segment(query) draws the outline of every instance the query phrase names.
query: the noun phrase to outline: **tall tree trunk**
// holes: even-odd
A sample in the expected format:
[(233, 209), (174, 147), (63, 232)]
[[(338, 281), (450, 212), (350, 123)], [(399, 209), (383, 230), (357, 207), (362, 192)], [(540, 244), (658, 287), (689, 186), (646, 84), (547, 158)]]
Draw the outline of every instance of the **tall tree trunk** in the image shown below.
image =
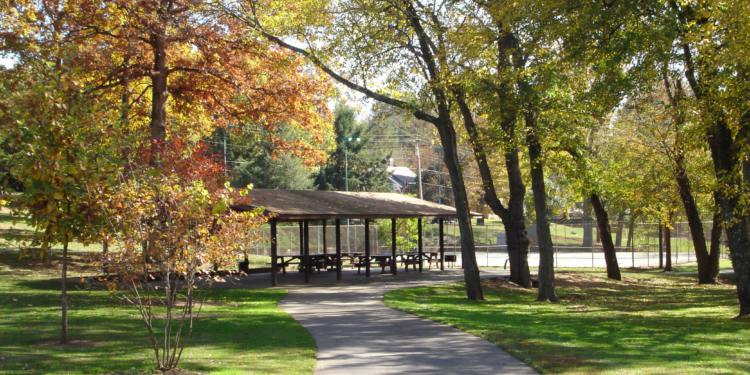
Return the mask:
[(711, 277), (710, 266), (710, 261), (702, 222), (698, 208), (692, 192), (691, 184), (686, 172), (684, 156), (681, 152), (678, 152), (675, 161), (674, 175), (677, 183), (680, 197), (683, 204), (691, 233), (693, 243), (698, 267), (698, 278), (700, 284), (711, 284), (716, 283), (716, 277)]
[[(739, 316), (750, 316), (750, 218), (745, 211), (737, 215), (735, 210), (740, 207), (740, 195), (732, 192), (742, 192), (741, 158), (739, 150), (741, 146), (735, 140), (722, 108), (717, 107), (718, 103), (712, 98), (707, 98), (704, 85), (700, 80), (713, 75), (717, 72), (710, 68), (699, 73), (695, 70), (704, 64), (695, 62), (690, 42), (684, 41), (682, 45), (682, 56), (685, 68), (684, 75), (690, 86), (696, 99), (702, 104), (704, 119), (712, 121), (706, 133), (716, 176), (720, 186), (715, 192), (717, 200), (720, 204), (722, 219), (726, 231), (730, 255), (735, 273), (735, 278), (740, 307)], [(747, 132), (750, 127), (750, 111), (746, 111), (740, 118), (738, 127), (742, 133)], [(683, 25), (687, 22), (677, 2), (671, 2), (670, 6), (681, 15), (680, 21)]]
[(457, 151), (457, 139), (454, 124), (450, 117), (452, 113), (447, 94), (442, 88), (442, 78), (439, 73), (438, 65), (440, 56), (433, 55), (433, 45), (422, 25), (422, 20), (410, 2), (404, 7), (409, 23), (419, 42), (419, 48), (430, 80), (429, 85), (437, 106), (438, 118), (433, 123), (438, 131), (444, 151), (443, 155), (451, 180), (461, 237), (462, 262), (464, 273), (467, 296), (470, 300), (484, 300), (483, 296), (476, 257), (473, 230), (471, 225), (470, 208)]
[(67, 265), (68, 245), (68, 241), (67, 236), (63, 243), (62, 275), (62, 331), (61, 344), (69, 344), (68, 330), (67, 313), (68, 308), (67, 301)]
[(584, 247), (593, 247), (593, 223), (590, 214), (590, 210), (591, 206), (590, 197), (584, 197), (583, 208), (583, 240), (581, 246)]
[[(732, 189), (741, 187), (743, 177), (737, 173), (741, 166), (737, 150), (738, 145), (734, 141), (731, 130), (723, 118), (719, 118), (713, 125), (708, 133), (708, 139), (717, 179), (722, 182), (722, 186), (716, 192), (720, 204), (723, 222), (726, 230), (729, 249), (734, 271), (740, 309), (739, 316), (746, 316), (750, 314), (750, 223), (748, 215), (744, 212), (738, 214), (734, 211), (740, 206), (740, 195), (725, 191), (726, 187)], [(749, 112), (746, 116), (750, 116)]]
[(672, 265), (671, 248), (671, 227), (670, 229), (671, 221), (671, 214), (670, 216), (670, 220), (664, 224), (664, 236), (665, 252), (666, 260), (665, 265), (663, 271), (667, 272), (669, 271), (673, 271)]
[[(496, 215), (501, 218), (506, 232), (506, 245), (508, 253), (510, 266), (510, 281), (526, 288), (531, 288), (531, 279), (528, 262), (528, 249), (529, 243), (525, 226), (525, 220), (523, 216), (525, 191), (517, 148), (507, 146), (504, 154), (510, 192), (510, 196), (507, 208), (503, 206), (497, 196), (493, 179), (483, 146), (478, 133), (470, 108), (465, 102), (463, 92), (455, 90), (454, 95), (461, 111), (483, 184), (484, 200)], [(515, 116), (510, 119), (506, 119), (500, 124), (509, 140), (515, 138)]]
[(508, 219), (503, 221), (504, 228), (506, 232), (506, 242), (511, 270), (510, 281), (528, 289), (532, 286), (528, 260), (529, 248), (530, 242), (527, 236), (524, 213), (525, 188), (520, 168), (520, 160), (517, 149), (510, 152), (506, 153), (506, 169), (508, 172), (508, 178), (510, 194), (508, 205)]
[(721, 239), (722, 229), (721, 214), (717, 212), (714, 215), (711, 233), (709, 263), (710, 274), (713, 279), (718, 279), (719, 271), (719, 262), (721, 254)]
[[(674, 158), (673, 173), (677, 183), (681, 201), (685, 210), (689, 226), (692, 236), (694, 248), (698, 265), (698, 278), (700, 284), (711, 284), (716, 283), (716, 277), (711, 277), (710, 266), (710, 258), (707, 246), (700, 213), (692, 192), (691, 182), (688, 176), (683, 149), (682, 137), (679, 131), (676, 134), (673, 147), (675, 156)], [(686, 122), (684, 112), (680, 109), (680, 102), (685, 96), (684, 90), (680, 80), (676, 80), (674, 92), (671, 87), (670, 81), (665, 73), (663, 78), (664, 84), (673, 112), (673, 121), (677, 129), (682, 128)]]
[(163, 36), (155, 33), (151, 34), (150, 41), (154, 56), (154, 71), (151, 78), (152, 84), (152, 103), (150, 129), (152, 141), (164, 141), (166, 138), (166, 118), (168, 95), (168, 87), (167, 83), (168, 73), (168, 56), (167, 45)]
[(537, 235), (540, 257), (538, 276), (539, 280), (539, 287), (537, 301), (546, 301), (557, 302), (558, 298), (555, 293), (554, 278), (554, 252), (549, 225), (548, 213), (542, 156), (542, 147), (537, 134), (536, 115), (530, 109), (525, 116), (527, 131), (527, 138), (531, 168), (532, 185), (535, 207), (537, 226)]
[(440, 125), (436, 124), (444, 151), (444, 160), (450, 176), (454, 195), (460, 233), (461, 251), (467, 298), (471, 300), (484, 300), (483, 296), (476, 258), (473, 231), (471, 224), (470, 209), (456, 147), (457, 141), (452, 122), (449, 118), (441, 116), (444, 120)]
[(607, 213), (603, 206), (600, 197), (595, 192), (590, 195), (590, 200), (596, 216), (597, 222), (603, 248), (607, 271), (607, 277), (616, 280), (621, 280), (621, 275), (616, 254), (616, 250), (613, 242), (609, 225), (609, 218)]

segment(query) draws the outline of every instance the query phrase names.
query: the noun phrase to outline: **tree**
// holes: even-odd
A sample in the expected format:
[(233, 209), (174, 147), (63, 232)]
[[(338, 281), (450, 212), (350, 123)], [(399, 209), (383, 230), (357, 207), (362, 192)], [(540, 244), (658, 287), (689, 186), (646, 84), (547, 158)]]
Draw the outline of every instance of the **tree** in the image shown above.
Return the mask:
[(627, 61), (636, 62), (627, 66), (637, 81), (646, 82), (653, 74), (652, 67), (660, 69), (665, 66), (677, 68), (687, 83), (690, 95), (694, 98), (701, 138), (708, 143), (717, 184), (714, 190), (727, 234), (729, 248), (736, 277), (741, 317), (750, 314), (750, 217), (744, 203), (750, 172), (750, 164), (747, 160), (750, 111), (746, 94), (748, 85), (747, 26), (748, 8), (744, 2), (692, 1), (643, 1), (639, 2), (580, 3), (577, 11), (589, 17), (590, 38), (580, 38), (579, 45), (593, 42), (597, 47), (614, 53), (623, 65)]
[[(332, 4), (330, 8), (316, 2), (310, 2), (306, 21), (301, 24), (292, 22), (281, 25), (264, 9), (272, 8), (283, 13), (293, 9), (283, 4), (248, 1), (237, 4), (225, 4), (223, 10), (246, 23), (248, 27), (281, 46), (308, 58), (338, 82), (375, 100), (407, 110), (417, 118), (432, 123), (438, 132), (444, 152), (444, 160), (451, 179), (461, 234), (462, 254), (468, 299), (483, 300), (476, 262), (468, 199), (457, 151), (458, 135), (454, 126), (451, 90), (446, 85), (442, 61), (447, 56), (448, 50), (439, 49), (441, 29), (422, 13), (426, 8), (416, 1), (382, 1), (374, 2), (354, 0)], [(374, 90), (366, 86), (369, 78), (388, 72), (388, 77), (384, 80), (390, 87), (385, 90)], [(336, 58), (348, 68), (349, 79), (333, 70), (329, 57)], [(285, 40), (286, 36), (302, 36), (309, 42), (306, 48), (297, 47)], [(398, 91), (412, 92), (419, 102), (402, 100), (405, 96)], [(325, 50), (316, 48), (320, 42), (325, 45)]]
[(381, 152), (367, 151), (371, 138), (370, 134), (371, 130), (366, 123), (357, 123), (354, 109), (345, 105), (339, 104), (336, 109), (334, 125), (335, 129), (336, 148), (328, 158), (328, 163), (316, 173), (314, 183), (318, 190), (363, 191), (387, 192), (392, 190), (387, 180), (390, 173), (386, 170), (387, 160), (390, 156)]
[[(163, 156), (154, 167), (142, 162), (134, 164), (121, 176), (122, 182), (105, 198), (104, 215), (117, 234), (112, 250), (103, 256), (102, 262), (107, 262), (109, 271), (117, 275), (116, 281), (109, 284), (110, 290), (121, 290), (121, 296), (138, 310), (141, 318), (148, 331), (158, 370), (166, 371), (177, 367), (213, 280), (206, 268), (212, 265), (235, 261), (260, 239), (260, 225), (267, 220), (262, 208), (244, 212), (236, 212), (229, 209), (233, 204), (251, 203), (246, 201), (247, 189), (236, 191), (227, 183), (222, 186), (223, 166), (210, 156), (205, 156), (201, 147), (191, 154), (184, 143), (174, 142), (157, 151)], [(148, 158), (150, 149), (139, 155)], [(152, 283), (156, 277), (162, 283)]]
[[(261, 134), (250, 131), (239, 130), (238, 132), (217, 129), (211, 139), (206, 141), (212, 145), (213, 152), (218, 155), (225, 155), (227, 162), (226, 167), (230, 176), (232, 188), (243, 188), (250, 184), (255, 188), (268, 189), (307, 190), (313, 187), (310, 169), (305, 166), (302, 159), (293, 156), (284, 150), (278, 150), (274, 144)], [(280, 125), (279, 136), (288, 141), (295, 140), (304, 136), (296, 133), (291, 127)]]
[[(57, 50), (64, 45), (74, 45), (77, 51), (64, 61), (65, 65), (78, 68), (88, 75), (88, 81), (104, 100), (121, 102), (122, 117), (129, 121), (124, 130), (136, 134), (143, 130), (149, 135), (135, 137), (133, 141), (151, 143), (172, 137), (194, 140), (211, 134), (215, 128), (241, 123), (265, 129), (268, 140), (293, 155), (304, 159), (309, 165), (323, 161), (325, 153), (315, 144), (322, 144), (327, 98), (331, 87), (325, 77), (305, 66), (304, 60), (285, 51), (270, 47), (262, 41), (247, 34), (235, 19), (212, 13), (205, 1), (180, 0), (114, 1), (105, 3), (87, 0), (54, 1), (46, 0), (37, 2), (9, 2), (0, 9), (0, 44), (3, 53), (18, 57), (20, 65), (32, 60), (58, 61)], [(276, 131), (282, 123), (311, 133), (311, 142), (287, 142)]]
[[(396, 248), (402, 252), (408, 251), (417, 245), (418, 238), (418, 219), (396, 219)], [(378, 223), (378, 232), (379, 240), (384, 242), (385, 246), (392, 247), (392, 225), (391, 220), (380, 220)]]
[[(718, 276), (718, 271), (719, 247), (712, 247), (710, 253), (703, 229), (702, 216), (708, 216), (714, 213), (713, 181), (709, 154), (704, 150), (708, 147), (701, 138), (694, 133), (699, 130), (695, 119), (689, 114), (694, 112), (694, 100), (686, 95), (681, 80), (668, 78), (667, 71), (662, 71), (662, 82), (654, 82), (655, 88), (649, 93), (643, 93), (629, 101), (623, 109), (621, 119), (617, 124), (624, 127), (631, 126), (633, 131), (628, 134), (631, 140), (640, 143), (644, 151), (649, 154), (653, 165), (661, 168), (661, 174), (673, 181), (669, 183), (661, 182), (662, 186), (666, 185), (668, 190), (679, 198), (689, 225), (698, 264), (699, 283), (715, 283)], [(659, 220), (668, 223), (673, 210), (670, 203), (674, 200), (657, 193), (661, 199), (653, 204), (658, 207)], [(713, 224), (720, 227), (721, 221), (717, 214)], [(651, 185), (658, 180), (642, 181), (646, 185)]]
[(39, 247), (41, 257), (47, 260), (52, 245), (61, 243), (63, 247), (62, 280), (62, 344), (68, 344), (67, 263), (68, 244), (75, 240), (86, 244), (97, 239), (102, 225), (99, 213), (102, 201), (95, 196), (109, 189), (111, 175), (117, 168), (119, 144), (113, 134), (118, 122), (116, 108), (91, 96), (84, 79), (74, 70), (41, 62), (30, 62), (11, 71), (3, 71), (0, 83), (0, 120), (2, 137), (12, 142), (12, 146), (22, 150), (14, 158), (15, 165), (9, 171), (24, 187), (24, 193), (15, 197), (14, 215), (26, 216), (30, 225), (37, 230), (31, 245)]

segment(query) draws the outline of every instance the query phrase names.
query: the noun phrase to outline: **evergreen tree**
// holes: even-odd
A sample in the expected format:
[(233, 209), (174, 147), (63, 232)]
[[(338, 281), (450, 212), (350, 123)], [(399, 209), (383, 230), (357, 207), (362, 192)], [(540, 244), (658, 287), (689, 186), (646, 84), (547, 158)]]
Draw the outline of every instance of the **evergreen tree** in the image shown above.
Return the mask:
[[(210, 142), (216, 155), (223, 155), (224, 141), (226, 135), (226, 158), (231, 178), (231, 185), (238, 188), (252, 184), (255, 188), (291, 190), (307, 190), (313, 187), (310, 171), (303, 165), (300, 159), (286, 153), (278, 154), (273, 158), (275, 147), (272, 142), (256, 133), (246, 132), (236, 135), (229, 131), (224, 134), (224, 129), (217, 129)], [(280, 137), (288, 140), (297, 138), (291, 128), (282, 126), (280, 130)]]
[[(347, 105), (337, 105), (334, 124), (337, 143), (337, 147), (329, 156), (327, 164), (316, 174), (315, 185), (320, 190), (333, 190), (346, 191), (346, 166), (348, 158), (348, 191), (365, 191), (386, 192), (391, 191), (391, 186), (388, 182), (387, 161), (391, 154), (384, 155), (375, 150), (367, 150), (371, 137), (371, 129), (365, 124), (356, 122), (356, 111)], [(350, 138), (355, 140), (345, 140)]]

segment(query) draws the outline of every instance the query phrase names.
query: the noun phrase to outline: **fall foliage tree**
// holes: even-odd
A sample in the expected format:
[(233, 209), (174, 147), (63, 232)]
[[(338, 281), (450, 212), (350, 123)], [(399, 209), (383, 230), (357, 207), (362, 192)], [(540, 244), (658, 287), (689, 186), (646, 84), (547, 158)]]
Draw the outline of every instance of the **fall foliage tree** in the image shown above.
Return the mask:
[[(161, 158), (154, 164), (137, 160), (120, 174), (121, 183), (103, 198), (102, 215), (116, 234), (112, 249), (100, 259), (118, 279), (109, 285), (111, 289), (122, 291), (121, 296), (136, 308), (148, 332), (158, 370), (168, 370), (177, 367), (213, 280), (209, 270), (213, 265), (234, 262), (260, 239), (260, 225), (267, 220), (261, 208), (244, 212), (229, 210), (232, 204), (248, 203), (245, 189), (235, 190), (222, 182), (225, 178), (223, 166), (217, 155), (206, 155), (207, 147), (199, 147), (190, 153), (191, 147), (177, 140), (158, 149)], [(137, 157), (150, 158), (150, 148), (142, 148)], [(160, 283), (150, 282), (157, 277), (161, 278)]]
[[(87, 73), (89, 83), (102, 99), (119, 102), (123, 118), (128, 120), (127, 130), (134, 134), (148, 133), (147, 137), (134, 137), (138, 141), (162, 141), (170, 137), (195, 140), (208, 135), (216, 128), (238, 123), (266, 129), (268, 139), (285, 152), (304, 159), (310, 165), (324, 160), (325, 154), (315, 146), (322, 143), (327, 97), (330, 88), (326, 78), (304, 64), (304, 60), (295, 55), (271, 46), (247, 34), (241, 24), (232, 18), (213, 13), (204, 1), (176, 0), (122, 1), (102, 2), (85, 0), (44, 0), (5, 3), (0, 10), (0, 51), (19, 60), (21, 64), (29, 60), (60, 61)], [(311, 142), (288, 141), (279, 137), (278, 125), (283, 123), (309, 132)], [(66, 45), (75, 46), (76, 52), (63, 61), (56, 55), (59, 48)]]
[(106, 102), (98, 102), (90, 95), (83, 77), (75, 70), (62, 68), (44, 62), (30, 63), (11, 71), (3, 70), (0, 85), (0, 133), (22, 151), (14, 159), (15, 164), (9, 172), (24, 185), (24, 193), (13, 198), (16, 204), (14, 215), (27, 217), (29, 224), (38, 230), (29, 248), (39, 248), (41, 257), (47, 260), (52, 244), (62, 244), (62, 343), (68, 343), (67, 318), (67, 260), (68, 244), (75, 240), (86, 244), (97, 239), (103, 225), (100, 212), (102, 202), (97, 196), (110, 188), (112, 173), (118, 169), (118, 150), (121, 146), (114, 133), (118, 123), (117, 108)]

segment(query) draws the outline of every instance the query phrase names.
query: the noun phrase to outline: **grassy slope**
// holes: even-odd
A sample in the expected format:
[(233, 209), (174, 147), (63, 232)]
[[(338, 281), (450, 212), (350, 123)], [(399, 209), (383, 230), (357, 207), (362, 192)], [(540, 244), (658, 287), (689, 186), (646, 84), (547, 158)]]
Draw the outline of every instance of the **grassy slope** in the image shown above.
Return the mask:
[[(39, 341), (59, 340), (60, 330), (59, 283), (50, 282), (49, 278), (59, 275), (55, 257), (51, 266), (40, 265), (28, 259), (19, 261), (17, 254), (3, 251), (0, 255), (0, 358), (0, 374), (17, 374), (28, 364), (27, 374), (88, 374), (126, 371), (130, 373), (153, 373), (153, 352), (149, 346), (146, 331), (133, 307), (123, 305), (109, 292), (100, 290), (94, 291), (74, 290), (69, 293), (69, 329), (71, 340), (84, 340), (102, 342), (103, 346), (84, 348), (64, 348), (35, 346)], [(283, 290), (217, 290), (211, 292), (210, 301), (221, 302), (205, 308), (203, 314), (228, 316), (199, 320), (180, 366), (190, 370), (214, 374), (291, 373), (311, 373), (315, 363), (315, 344), (309, 333), (275, 305), (287, 293)], [(73, 275), (91, 273), (88, 269), (74, 267)]]
[(464, 286), (457, 284), (399, 290), (387, 294), (384, 301), (390, 306), (456, 327), (496, 343), (527, 363), (546, 373), (581, 374), (734, 374), (750, 372), (750, 352), (747, 348), (747, 339), (750, 335), (750, 320), (730, 320), (737, 312), (736, 289), (730, 285), (697, 286), (693, 275), (627, 274), (623, 282), (608, 281), (600, 274), (574, 274), (560, 275), (561, 281), (573, 279), (579, 282), (557, 288), (563, 302), (556, 304), (534, 302), (535, 291), (516, 288), (499, 281), (487, 281), (484, 285), (486, 302), (473, 302), (466, 300)]

